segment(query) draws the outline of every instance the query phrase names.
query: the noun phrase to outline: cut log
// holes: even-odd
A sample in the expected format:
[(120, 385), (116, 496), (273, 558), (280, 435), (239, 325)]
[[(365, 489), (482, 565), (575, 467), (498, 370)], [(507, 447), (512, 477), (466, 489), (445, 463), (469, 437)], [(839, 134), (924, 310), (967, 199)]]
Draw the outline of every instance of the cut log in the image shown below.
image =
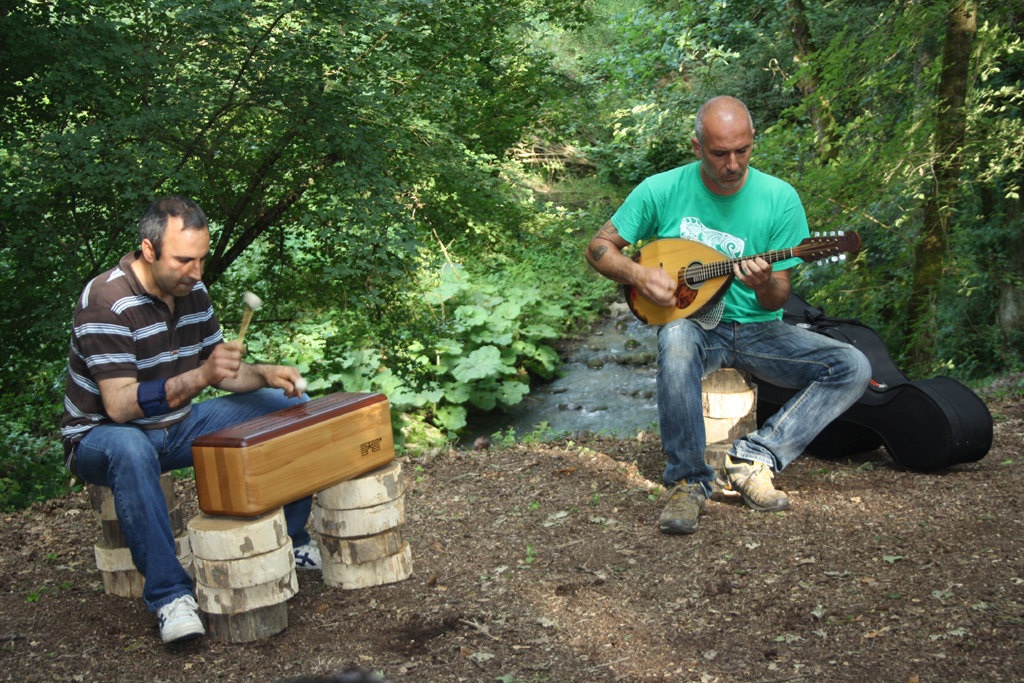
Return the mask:
[[(128, 547), (111, 547), (103, 541), (93, 546), (98, 568), (102, 574), (105, 593), (122, 597), (139, 598), (143, 597), (144, 575), (135, 566)], [(192, 576), (192, 557), (188, 541), (188, 536), (185, 534), (175, 538), (175, 548), (178, 559), (184, 569)]]
[(325, 509), (317, 505), (313, 506), (315, 528), (319, 533), (340, 538), (362, 537), (374, 535), (399, 526), (405, 521), (404, 508), (404, 496), (377, 506), (355, 510), (335, 510)]
[(207, 586), (197, 582), (196, 587), (196, 597), (199, 608), (206, 612), (216, 614), (237, 614), (284, 602), (294, 596), (299, 589), (295, 570), (287, 575), (271, 582), (243, 588), (220, 588)]
[(749, 389), (740, 393), (702, 393), (702, 403), (704, 415), (708, 417), (719, 418), (742, 418), (755, 408), (754, 392)]
[(133, 567), (129, 570), (115, 571), (101, 571), (105, 594), (128, 598), (142, 598), (145, 580), (144, 576)]
[(100, 542), (94, 545), (97, 568), (105, 572), (117, 572), (129, 570), (136, 570), (130, 551), (127, 547), (112, 547), (104, 542)]
[[(117, 521), (112, 490), (107, 487), (88, 483), (87, 487), (90, 503), (97, 519)], [(175, 508), (177, 504), (175, 496), (173, 474), (165, 471), (160, 477), (160, 485), (164, 495), (168, 510)]]
[[(104, 542), (113, 547), (127, 547), (127, 542), (124, 536), (120, 523), (116, 520), (101, 520), (101, 528)], [(183, 510), (180, 505), (176, 505), (175, 507), (169, 510), (169, 521), (172, 533), (175, 536), (185, 533), (187, 533), (183, 515)]]
[(288, 539), (286, 523), (282, 507), (261, 516), (249, 518), (216, 516), (201, 513), (188, 522), (188, 526), (193, 555), (204, 560), (234, 560), (270, 552), (283, 546)]
[(319, 540), (323, 561), (327, 562), (351, 564), (359, 564), (379, 560), (398, 553), (402, 550), (404, 544), (400, 526), (378, 534), (360, 538), (341, 538), (320, 534)]
[(731, 442), (756, 430), (756, 385), (749, 381), (744, 374), (730, 368), (724, 368), (714, 372), (702, 380), (702, 402), (707, 444), (723, 441)]
[(251, 642), (280, 633), (288, 626), (288, 606), (286, 601), (242, 613), (230, 614), (221, 614), (199, 611), (207, 630), (207, 638), (222, 642), (237, 643)]
[(364, 588), (396, 582), (408, 578), (412, 573), (412, 560), (410, 546), (406, 543), (400, 552), (377, 561), (355, 564), (324, 562), (322, 572), (326, 585), (340, 587), (348, 590)]
[(401, 471), (401, 464), (395, 460), (386, 465), (360, 476), (332, 486), (317, 493), (317, 502), (322, 508), (337, 510), (367, 508), (383, 504), (399, 497), (405, 492)]
[(733, 442), (739, 438), (757, 430), (755, 415), (738, 419), (734, 418), (704, 418), (707, 443), (723, 441)]
[(289, 537), (283, 546), (267, 553), (233, 560), (207, 560), (197, 556), (193, 561), (196, 580), (207, 587), (226, 588), (244, 588), (274, 582), (294, 571), (295, 563), (291, 539)]

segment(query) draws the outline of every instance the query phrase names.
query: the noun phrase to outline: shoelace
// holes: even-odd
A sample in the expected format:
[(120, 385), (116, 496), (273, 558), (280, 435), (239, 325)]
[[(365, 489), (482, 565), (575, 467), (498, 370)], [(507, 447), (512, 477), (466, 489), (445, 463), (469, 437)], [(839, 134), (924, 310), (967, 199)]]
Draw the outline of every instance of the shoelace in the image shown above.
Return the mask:
[(773, 474), (763, 463), (759, 462), (751, 466), (751, 470), (747, 478), (749, 484), (751, 494), (761, 494), (766, 488), (773, 489), (771, 482)]
[(679, 492), (674, 491), (670, 496), (665, 508), (671, 510), (678, 510), (684, 508), (690, 501), (699, 506), (699, 497), (694, 495), (694, 490), (681, 487), (677, 487)]
[(161, 625), (170, 620), (175, 620), (184, 610), (194, 611), (198, 609), (198, 605), (191, 596), (184, 596), (170, 605), (170, 609), (161, 613), (160, 618)]

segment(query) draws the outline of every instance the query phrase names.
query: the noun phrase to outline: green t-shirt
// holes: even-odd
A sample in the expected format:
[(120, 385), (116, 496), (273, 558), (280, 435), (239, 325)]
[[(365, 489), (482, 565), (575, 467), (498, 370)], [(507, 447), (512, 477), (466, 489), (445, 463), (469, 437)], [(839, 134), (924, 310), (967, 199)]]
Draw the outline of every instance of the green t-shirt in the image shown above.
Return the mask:
[[(699, 161), (648, 178), (633, 190), (612, 218), (612, 222), (621, 237), (631, 243), (652, 238), (683, 238), (703, 243), (731, 259), (794, 247), (809, 234), (805, 213), (797, 193), (788, 183), (748, 167), (748, 177), (741, 190), (732, 196), (716, 195), (706, 188), (700, 176)], [(723, 320), (742, 323), (781, 319), (783, 311), (766, 311), (758, 304), (754, 291), (735, 279), (724, 299)], [(773, 264), (773, 271), (785, 270), (801, 262), (798, 257)]]

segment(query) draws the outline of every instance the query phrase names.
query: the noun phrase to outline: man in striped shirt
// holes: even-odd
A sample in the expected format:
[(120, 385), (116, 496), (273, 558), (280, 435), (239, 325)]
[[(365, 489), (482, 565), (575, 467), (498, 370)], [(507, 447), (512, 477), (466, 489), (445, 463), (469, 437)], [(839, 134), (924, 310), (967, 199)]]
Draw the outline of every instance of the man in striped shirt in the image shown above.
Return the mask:
[[(156, 610), (164, 643), (202, 636), (204, 631), (192, 592), (192, 581), (179, 562), (159, 478), (163, 472), (192, 466), (191, 443), (198, 436), (276, 411), (306, 400), (295, 387), (300, 375), (294, 368), (278, 365), (257, 365), (241, 362), (245, 350), (239, 341), (225, 342), (201, 276), (211, 240), (205, 213), (188, 198), (172, 196), (152, 202), (140, 222), (141, 250), (122, 256), (117, 266), (88, 282), (75, 307), (62, 429), (68, 467), (87, 482), (112, 488), (117, 516), (137, 569), (145, 575), (144, 598), (150, 611)], [(319, 567), (319, 553), (305, 527), (311, 508), (311, 497), (285, 505), (285, 517), (300, 568)], [(233, 394), (194, 404), (191, 400), (209, 385)]]

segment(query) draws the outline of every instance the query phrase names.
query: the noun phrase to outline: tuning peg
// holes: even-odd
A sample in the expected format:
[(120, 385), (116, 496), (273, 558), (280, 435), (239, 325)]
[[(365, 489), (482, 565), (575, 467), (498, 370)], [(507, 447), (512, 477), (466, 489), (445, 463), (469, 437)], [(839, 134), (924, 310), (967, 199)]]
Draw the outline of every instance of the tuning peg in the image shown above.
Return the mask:
[(848, 254), (844, 253), (839, 256), (839, 259), (843, 261), (847, 260), (847, 255)]
[(834, 255), (832, 256), (831, 257), (831, 261), (834, 262), (838, 262), (839, 258), (839, 257)]
[(829, 236), (836, 236), (836, 232), (835, 231), (831, 231), (829, 234)]
[(815, 231), (812, 236), (815, 237), (820, 237), (820, 233), (819, 231)]
[(815, 263), (819, 266), (823, 266), (824, 264), (824, 260), (819, 260)]
[(845, 231), (840, 230), (839, 232), (838, 230), (838, 236), (844, 236), (845, 232)]

